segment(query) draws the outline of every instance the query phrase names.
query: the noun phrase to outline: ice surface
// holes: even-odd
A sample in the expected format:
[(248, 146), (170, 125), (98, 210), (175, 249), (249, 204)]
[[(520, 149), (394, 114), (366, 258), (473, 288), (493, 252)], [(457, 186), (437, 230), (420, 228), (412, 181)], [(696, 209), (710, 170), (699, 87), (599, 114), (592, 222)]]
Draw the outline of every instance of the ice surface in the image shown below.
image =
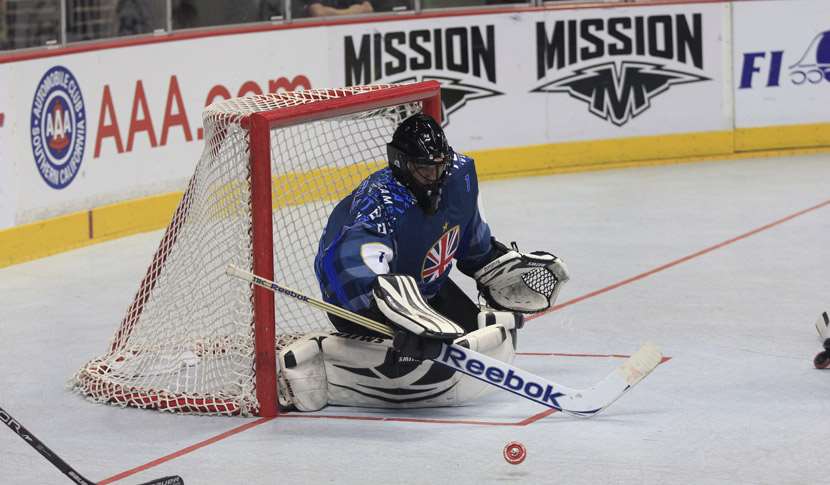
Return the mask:
[[(188, 452), (187, 448), (256, 419), (184, 416), (92, 404), (65, 389), (63, 384), (83, 362), (103, 352), (130, 302), (161, 235), (160, 231), (119, 240), (0, 270), (0, 404), (85, 476), (100, 481), (175, 453), (176, 457), (118, 481), (136, 483), (169, 474), (181, 474), (187, 484), (361, 483), (555, 483), (559, 484), (632, 483), (825, 483), (827, 441), (830, 436), (830, 371), (814, 371), (810, 360), (821, 348), (812, 325), (820, 311), (830, 310), (830, 204), (660, 271), (530, 321), (520, 335), (517, 365), (572, 387), (595, 383), (619, 363), (619, 358), (553, 354), (629, 354), (646, 341), (656, 341), (671, 359), (600, 416), (588, 421), (555, 413), (502, 392), (462, 408), (396, 411), (337, 408), (269, 421)], [(829, 200), (830, 155), (813, 155), (793, 158), (714, 162), (497, 181), (482, 184), (486, 214), (495, 234), (503, 241), (516, 240), (523, 250), (548, 249), (566, 260), (573, 277), (560, 296), (560, 304), (655, 269)], [(64, 484), (70, 482), (9, 430), (0, 429), (0, 483)], [(514, 439), (527, 445), (528, 458), (517, 467), (504, 462), (501, 448)]]

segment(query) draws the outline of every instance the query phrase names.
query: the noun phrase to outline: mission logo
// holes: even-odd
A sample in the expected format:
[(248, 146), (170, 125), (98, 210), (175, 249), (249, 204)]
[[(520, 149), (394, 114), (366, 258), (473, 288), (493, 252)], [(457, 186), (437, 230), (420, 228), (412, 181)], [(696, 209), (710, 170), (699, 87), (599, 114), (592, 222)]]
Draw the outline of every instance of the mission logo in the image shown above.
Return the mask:
[(496, 89), (495, 25), (458, 27), (386, 32), (348, 36), (344, 37), (345, 85), (352, 86), (382, 82), (397, 83), (437, 80), (441, 83), (442, 113), (443, 126), (448, 126), (452, 114), (466, 106), (468, 102), (498, 96), (504, 94)]
[(78, 173), (83, 158), (86, 136), (86, 119), (83, 99), (78, 82), (70, 71), (62, 66), (55, 66), (45, 73), (36, 88), (31, 110), (30, 128), (32, 149), (36, 166), (43, 180), (54, 189), (62, 189), (68, 186)]
[(538, 93), (563, 93), (587, 104), (590, 113), (617, 126), (622, 126), (651, 108), (652, 99), (678, 85), (711, 80), (703, 75), (703, 34), (701, 14), (678, 14), (674, 15), (630, 16), (537, 22), (536, 28), (537, 80), (551, 79), (531, 90)]

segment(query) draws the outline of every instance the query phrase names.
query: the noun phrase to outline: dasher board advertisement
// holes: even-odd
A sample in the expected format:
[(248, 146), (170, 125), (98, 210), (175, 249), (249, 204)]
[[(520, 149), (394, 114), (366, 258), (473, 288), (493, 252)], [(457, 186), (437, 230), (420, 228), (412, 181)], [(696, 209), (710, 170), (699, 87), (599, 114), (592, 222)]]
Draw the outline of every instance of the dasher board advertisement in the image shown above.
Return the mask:
[[(0, 127), (3, 160), (11, 159), (18, 187), (11, 205), (15, 207), (14, 224), (19, 224), (138, 197), (183, 190), (203, 150), (202, 113), (207, 104), (232, 97), (325, 86), (330, 76), (325, 65), (307, 62), (308, 56), (319, 55), (322, 43), (307, 29), (215, 37), (101, 50), (0, 65), (0, 77), (9, 76), (11, 99), (4, 105), (7, 127)], [(262, 45), (278, 45), (287, 39), (305, 49), (263, 49)], [(9, 193), (0, 186), (2, 197)]]
[(345, 25), (331, 28), (330, 61), (338, 75), (333, 81), (346, 85), (437, 79), (443, 84), (444, 122), (453, 142), (473, 150), (575, 141), (731, 129), (730, 94), (723, 89), (724, 72), (728, 73), (728, 35), (724, 35), (724, 26), (728, 26), (728, 4), (681, 5), (527, 12), (520, 15), (484, 15), (472, 17), (449, 17), (419, 21)]
[(830, 28), (830, 3), (826, 0), (780, 0), (782, 1), (738, 2), (734, 4), (734, 71), (736, 128), (744, 128), (830, 122)]
[(0, 130), (3, 172), (16, 181), (13, 189), (0, 182), (0, 228), (155, 194), (182, 190), (203, 149), (201, 113), (209, 103), (232, 97), (276, 91), (438, 79), (442, 84), (443, 121), (453, 145), (465, 152), (574, 142), (728, 130), (732, 128), (731, 91), (724, 89), (729, 10), (727, 4), (709, 3), (518, 12), (469, 15), (454, 11), (443, 16), (278, 29), (118, 47), (0, 64), (0, 79), (8, 79), (7, 101), (3, 105), (6, 126)]

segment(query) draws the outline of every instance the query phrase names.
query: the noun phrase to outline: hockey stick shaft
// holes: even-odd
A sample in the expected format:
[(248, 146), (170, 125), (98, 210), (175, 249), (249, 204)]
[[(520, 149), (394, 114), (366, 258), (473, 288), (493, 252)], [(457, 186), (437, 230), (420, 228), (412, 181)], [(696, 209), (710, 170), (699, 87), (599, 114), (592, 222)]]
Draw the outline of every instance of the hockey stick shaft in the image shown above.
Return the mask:
[[(456, 344), (443, 344), (440, 353), (433, 361), (474, 378), (537, 403), (575, 416), (590, 417), (606, 408), (647, 375), (660, 363), (662, 356), (655, 346), (647, 344), (598, 384), (586, 390), (575, 390), (547, 380), (509, 364), (492, 358)], [(227, 274), (283, 295), (288, 296), (387, 336), (393, 337), (394, 332), (391, 327), (340, 307), (311, 297), (231, 265), (227, 267)]]
[(84, 477), (59, 457), (24, 427), (20, 423), (4, 410), (0, 407), (0, 419), (22, 439), (40, 453), (43, 457), (76, 483), (83, 485), (95, 483)]
[[(58, 456), (7, 412), (0, 406), (0, 421), (2, 421), (20, 437), (37, 451), (48, 461), (74, 482), (80, 485), (92, 485), (96, 483), (88, 479), (83, 476)], [(184, 485), (183, 480), (178, 476), (169, 476), (147, 482), (141, 485)]]
[(377, 332), (386, 336), (393, 337), (394, 333), (388, 325), (373, 320), (330, 303), (307, 296), (287, 287), (281, 285), (231, 265), (227, 266), (227, 274), (289, 297), (299, 300), (319, 309), (358, 324), (366, 328)]

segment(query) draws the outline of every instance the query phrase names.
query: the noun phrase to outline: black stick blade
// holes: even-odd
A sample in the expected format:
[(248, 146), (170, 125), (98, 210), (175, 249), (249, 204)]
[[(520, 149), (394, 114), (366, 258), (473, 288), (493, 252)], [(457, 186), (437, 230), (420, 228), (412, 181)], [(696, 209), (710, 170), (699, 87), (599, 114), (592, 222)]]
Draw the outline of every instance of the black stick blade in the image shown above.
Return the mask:
[(184, 485), (183, 479), (179, 476), (167, 476), (150, 481), (142, 483), (138, 485)]

